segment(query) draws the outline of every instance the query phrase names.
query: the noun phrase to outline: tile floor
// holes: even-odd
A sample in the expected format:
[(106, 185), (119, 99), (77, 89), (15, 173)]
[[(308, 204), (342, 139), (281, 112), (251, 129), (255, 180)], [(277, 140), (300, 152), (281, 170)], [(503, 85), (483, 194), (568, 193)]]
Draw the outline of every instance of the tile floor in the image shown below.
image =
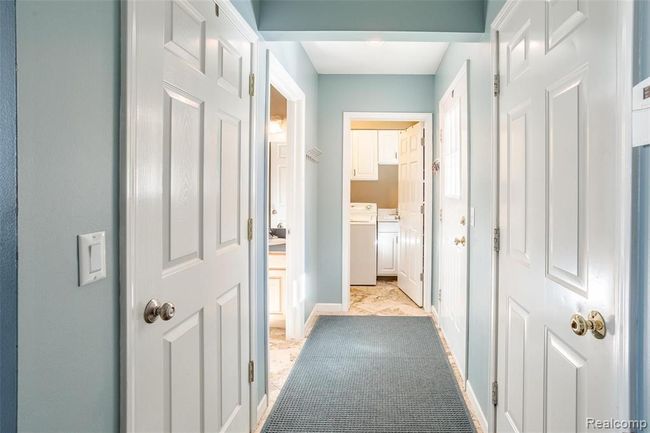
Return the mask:
[[(390, 316), (431, 316), (431, 314), (424, 311), (411, 301), (409, 297), (400, 290), (395, 281), (379, 280), (376, 286), (352, 286), (350, 290), (350, 309), (347, 313), (335, 312), (321, 314), (369, 315)], [(289, 374), (306, 340), (286, 340), (284, 329), (272, 328), (270, 332), (269, 393), (268, 398), (269, 404), (268, 408), (257, 426), (256, 433), (259, 433)], [(452, 358), (447, 342), (442, 338), (443, 345), (448, 355), (457, 380), (462, 383), (460, 373)], [(483, 433), (474, 411), (470, 410), (477, 432)], [(463, 393), (468, 407), (472, 407), (467, 395)]]

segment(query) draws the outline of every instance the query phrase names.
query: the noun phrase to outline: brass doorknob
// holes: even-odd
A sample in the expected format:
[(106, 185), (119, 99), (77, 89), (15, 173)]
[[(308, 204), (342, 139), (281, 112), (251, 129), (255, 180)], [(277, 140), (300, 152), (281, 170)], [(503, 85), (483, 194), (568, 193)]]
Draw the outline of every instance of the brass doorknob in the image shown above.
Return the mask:
[(572, 330), (576, 335), (581, 336), (586, 335), (588, 331), (591, 331), (594, 337), (598, 339), (604, 338), (606, 334), (606, 325), (602, 314), (596, 311), (591, 311), (586, 318), (578, 313), (572, 314), (570, 325)]
[(454, 242), (456, 246), (460, 245), (465, 246), (466, 240), (464, 236), (460, 237), (462, 238), (456, 238), (455, 237)]
[(166, 302), (161, 305), (157, 299), (151, 299), (147, 304), (145, 308), (144, 314), (144, 318), (147, 323), (153, 323), (160, 317), (163, 321), (167, 321), (171, 319), (175, 316), (175, 307), (173, 303)]

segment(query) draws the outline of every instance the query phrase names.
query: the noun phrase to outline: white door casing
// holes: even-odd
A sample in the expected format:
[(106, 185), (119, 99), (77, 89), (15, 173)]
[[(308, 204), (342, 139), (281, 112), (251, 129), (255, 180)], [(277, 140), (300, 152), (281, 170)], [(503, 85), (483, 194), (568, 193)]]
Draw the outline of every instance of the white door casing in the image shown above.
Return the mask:
[[(619, 209), (625, 202), (625, 196), (620, 194), (620, 175), (614, 167), (620, 159), (618, 125), (614, 113), (617, 106), (617, 20), (619, 1), (573, 2), (511, 1), (497, 19), (493, 28), (499, 32), (499, 69), (501, 85), (499, 117), (500, 128), (499, 223), (501, 234), (501, 250), (499, 254), (498, 341), (497, 377), (500, 388), (496, 423), (498, 432), (587, 432), (587, 417), (608, 420), (619, 416), (619, 379), (626, 380), (617, 350), (623, 337), (616, 332), (623, 317), (613, 318), (620, 311), (616, 301), (618, 291), (622, 290), (619, 264), (621, 224)], [(575, 335), (570, 328), (570, 316), (576, 312), (586, 316), (594, 309), (605, 316), (609, 333), (599, 341), (589, 332), (584, 336)]]
[(398, 204), (400, 220), (398, 275), (398, 286), (419, 306), (423, 306), (423, 277), (424, 249), (423, 245), (424, 223), (424, 134), (423, 123), (419, 122), (400, 133), (398, 188)]
[[(124, 430), (128, 432), (196, 432), (200, 431), (249, 432), (250, 391), (247, 372), (249, 357), (249, 246), (246, 223), (249, 212), (249, 157), (250, 99), (248, 87), (252, 48), (249, 35), (245, 35), (225, 7), (217, 17), (214, 1), (180, 0), (165, 2), (125, 2), (126, 95), (123, 204), (123, 282), (125, 286)], [(151, 298), (175, 304), (175, 315), (171, 320), (146, 323), (142, 314)]]
[(440, 144), (441, 150), (441, 171), (440, 194), (441, 199), (440, 298), (438, 313), (441, 326), (458, 365), (462, 377), (466, 377), (467, 322), (468, 318), (468, 250), (469, 246), (468, 217), (469, 195), (468, 163), (469, 159), (468, 132), (468, 100), (467, 69), (467, 60), (441, 99), (439, 105)]
[(289, 165), (289, 146), (285, 143), (275, 142), (271, 142), (270, 147), (270, 206), (271, 210), (270, 221), (270, 228), (277, 228), (281, 225), (286, 228), (287, 226), (287, 211), (289, 187), (289, 178), (290, 174)]

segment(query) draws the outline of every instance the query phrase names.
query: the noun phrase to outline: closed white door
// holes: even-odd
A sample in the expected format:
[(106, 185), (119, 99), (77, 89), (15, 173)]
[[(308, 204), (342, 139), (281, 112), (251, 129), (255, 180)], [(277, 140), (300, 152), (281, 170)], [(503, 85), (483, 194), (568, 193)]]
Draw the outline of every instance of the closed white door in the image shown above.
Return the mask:
[(378, 130), (378, 164), (383, 165), (398, 165), (398, 153), (400, 137), (400, 130)]
[[(249, 357), (249, 243), (247, 239), (247, 224), (249, 200), (249, 128), (250, 98), (248, 92), (251, 46), (223, 10), (217, 15), (214, 1), (192, 0), (167, 1), (132, 1), (128, 5), (133, 33), (129, 50), (134, 49), (128, 85), (136, 108), (130, 115), (128, 159), (135, 170), (128, 188), (131, 206), (126, 213), (134, 225), (126, 230), (134, 236), (125, 243), (129, 262), (125, 270), (135, 283), (130, 289), (133, 299), (126, 312), (133, 324), (124, 343), (127, 351), (127, 430), (134, 432), (250, 432), (248, 367)], [(163, 307), (149, 310), (151, 324), (145, 320), (145, 308), (154, 299)]]
[(272, 142), (270, 148), (270, 207), (271, 211), (270, 220), (270, 228), (287, 227), (287, 203), (289, 188), (288, 182), (289, 176), (289, 161), (288, 146), (286, 143)]
[(464, 66), (441, 99), (439, 106), (440, 141), (441, 157), (441, 214), (442, 218), (440, 238), (440, 285), (439, 320), (462, 375), (465, 378), (466, 369), (468, 278), (468, 197), (469, 193), (468, 170), (468, 102), (466, 65)]
[[(617, 290), (617, 214), (623, 198), (617, 194), (618, 176), (616, 166), (619, 140), (616, 133), (617, 1), (517, 1), (499, 26), (499, 65), (501, 77), (500, 114), (500, 210), (501, 250), (499, 255), (498, 404), (497, 431), (502, 432), (538, 432), (563, 433), (588, 431), (587, 418), (606, 420), (617, 417), (617, 345), (612, 330), (616, 321), (615, 294)], [(572, 331), (572, 315), (577, 313), (586, 318), (591, 310), (600, 312), (606, 320), (607, 334), (599, 340), (589, 330), (582, 337)], [(576, 318), (573, 326), (578, 332), (584, 324)]]
[(398, 188), (398, 204), (400, 220), (399, 247), (399, 259), (398, 286), (419, 306), (423, 306), (423, 273), (424, 193), (424, 128), (421, 122), (400, 133)]
[(353, 167), (352, 180), (378, 180), (378, 136), (376, 130), (352, 130), (352, 165)]

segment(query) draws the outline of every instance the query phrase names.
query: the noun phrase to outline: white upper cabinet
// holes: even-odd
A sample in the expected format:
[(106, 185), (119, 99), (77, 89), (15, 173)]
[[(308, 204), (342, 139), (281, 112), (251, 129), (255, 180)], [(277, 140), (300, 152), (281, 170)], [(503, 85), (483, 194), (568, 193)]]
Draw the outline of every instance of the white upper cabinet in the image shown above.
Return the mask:
[(378, 134), (376, 130), (352, 130), (352, 173), (351, 180), (378, 180)]
[(398, 165), (398, 149), (400, 137), (400, 131), (396, 130), (378, 130), (378, 165)]

